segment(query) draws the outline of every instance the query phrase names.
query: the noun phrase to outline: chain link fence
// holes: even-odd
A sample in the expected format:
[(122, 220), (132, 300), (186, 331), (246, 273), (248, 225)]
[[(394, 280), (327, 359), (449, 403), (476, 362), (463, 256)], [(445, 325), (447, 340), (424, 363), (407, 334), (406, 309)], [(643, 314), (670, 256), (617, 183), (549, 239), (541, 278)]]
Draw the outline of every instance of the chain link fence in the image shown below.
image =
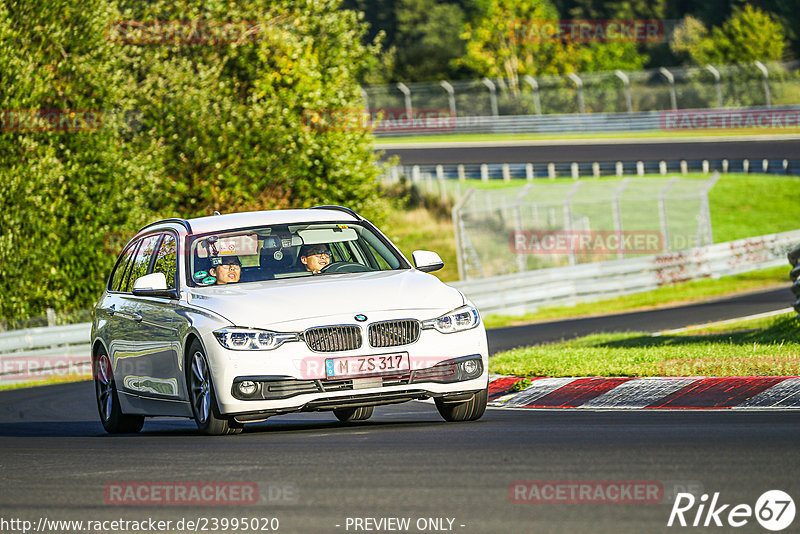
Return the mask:
[(739, 65), (668, 68), (634, 71), (621, 71), (533, 77), (527, 76), (517, 79), (492, 79), (396, 84), (363, 87), (363, 95), (367, 110), (374, 121), (376, 135), (402, 135), (406, 130), (411, 133), (441, 132), (463, 124), (463, 117), (493, 117), (539, 115), (617, 113), (629, 113), (697, 109), (762, 107), (767, 108), (800, 104), (800, 61), (788, 62), (756, 62), (751, 65)]
[(538, 181), (523, 186), (499, 189), (469, 189), (452, 209), (460, 280), (477, 279), (554, 267), (654, 255), (686, 250), (714, 243), (707, 195), (720, 176), (715, 173), (708, 179), (660, 178), (624, 178), (620, 180), (578, 181), (571, 183), (550, 183)]

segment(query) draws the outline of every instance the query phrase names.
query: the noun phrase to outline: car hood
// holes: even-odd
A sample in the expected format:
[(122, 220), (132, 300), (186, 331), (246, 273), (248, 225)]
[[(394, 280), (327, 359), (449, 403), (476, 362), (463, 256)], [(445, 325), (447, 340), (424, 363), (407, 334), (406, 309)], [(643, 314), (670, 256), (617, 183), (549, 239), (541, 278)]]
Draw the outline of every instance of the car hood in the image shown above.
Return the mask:
[(416, 270), (410, 270), (322, 275), (218, 286), (199, 287), (190, 289), (188, 300), (190, 304), (217, 313), (238, 326), (266, 327), (282, 323), (348, 313), (363, 313), (394, 310), (429, 310), (444, 313), (463, 304), (464, 300), (459, 291), (446, 285), (433, 276)]

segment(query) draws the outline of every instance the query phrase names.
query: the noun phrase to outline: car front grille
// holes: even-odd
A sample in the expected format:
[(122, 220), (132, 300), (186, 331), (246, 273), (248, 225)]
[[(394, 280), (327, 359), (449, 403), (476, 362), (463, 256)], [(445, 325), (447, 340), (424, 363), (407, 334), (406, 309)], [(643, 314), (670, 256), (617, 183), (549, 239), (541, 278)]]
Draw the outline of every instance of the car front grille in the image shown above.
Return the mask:
[(371, 347), (391, 347), (409, 344), (414, 342), (419, 338), (420, 332), (420, 325), (419, 321), (411, 319), (399, 320), (386, 321), (374, 323), (369, 326), (368, 335), (369, 343)]
[(352, 350), (360, 348), (362, 343), (361, 331), (359, 327), (354, 325), (342, 325), (336, 326), (317, 327), (309, 329), (304, 332), (304, 338), (309, 349), (316, 352), (334, 352)]

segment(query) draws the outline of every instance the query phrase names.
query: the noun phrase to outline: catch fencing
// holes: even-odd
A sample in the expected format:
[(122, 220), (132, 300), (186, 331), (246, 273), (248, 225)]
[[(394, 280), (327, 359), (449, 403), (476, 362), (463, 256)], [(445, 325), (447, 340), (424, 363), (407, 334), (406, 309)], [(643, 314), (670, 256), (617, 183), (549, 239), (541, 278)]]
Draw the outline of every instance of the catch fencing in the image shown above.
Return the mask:
[(563, 304), (568, 305), (656, 289), (662, 286), (685, 281), (726, 276), (785, 264), (787, 252), (800, 242), (800, 230), (786, 232), (716, 244), (673, 253), (610, 261), (575, 265), (454, 283), (449, 284), (461, 290), (484, 314), (499, 314), (512, 315), (532, 312), (544, 305)]
[(554, 267), (681, 250), (713, 243), (708, 193), (719, 178), (719, 173), (707, 179), (655, 178), (593, 181), (581, 180), (557, 183), (546, 181), (530, 182), (523, 186), (494, 189), (470, 189), (452, 209), (460, 281)]
[(674, 129), (675, 125), (669, 122), (670, 111), (739, 108), (768, 110), (778, 109), (795, 110), (800, 103), (800, 62), (758, 62), (748, 65), (726, 65), (644, 70), (570, 74), (562, 76), (525, 76), (513, 79), (491, 79), (390, 84), (362, 87), (362, 94), (366, 109), (372, 119), (376, 136), (397, 136), (449, 132), (461, 133), (540, 132), (544, 133)]

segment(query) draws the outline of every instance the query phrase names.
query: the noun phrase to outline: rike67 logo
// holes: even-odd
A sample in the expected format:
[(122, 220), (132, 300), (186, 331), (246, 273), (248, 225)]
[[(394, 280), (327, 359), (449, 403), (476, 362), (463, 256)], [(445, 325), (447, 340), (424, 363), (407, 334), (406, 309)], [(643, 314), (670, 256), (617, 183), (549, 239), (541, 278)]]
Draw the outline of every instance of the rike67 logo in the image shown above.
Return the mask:
[(793, 522), (796, 510), (794, 501), (787, 493), (780, 490), (771, 490), (762, 494), (757, 500), (753, 508), (748, 504), (740, 504), (732, 505), (721, 501), (719, 492), (715, 492), (709, 500), (709, 494), (702, 494), (698, 500), (691, 493), (679, 493), (676, 497), (666, 526), (696, 527), (723, 526), (737, 528), (746, 525), (754, 518), (764, 528), (771, 531), (780, 531), (785, 529)]

